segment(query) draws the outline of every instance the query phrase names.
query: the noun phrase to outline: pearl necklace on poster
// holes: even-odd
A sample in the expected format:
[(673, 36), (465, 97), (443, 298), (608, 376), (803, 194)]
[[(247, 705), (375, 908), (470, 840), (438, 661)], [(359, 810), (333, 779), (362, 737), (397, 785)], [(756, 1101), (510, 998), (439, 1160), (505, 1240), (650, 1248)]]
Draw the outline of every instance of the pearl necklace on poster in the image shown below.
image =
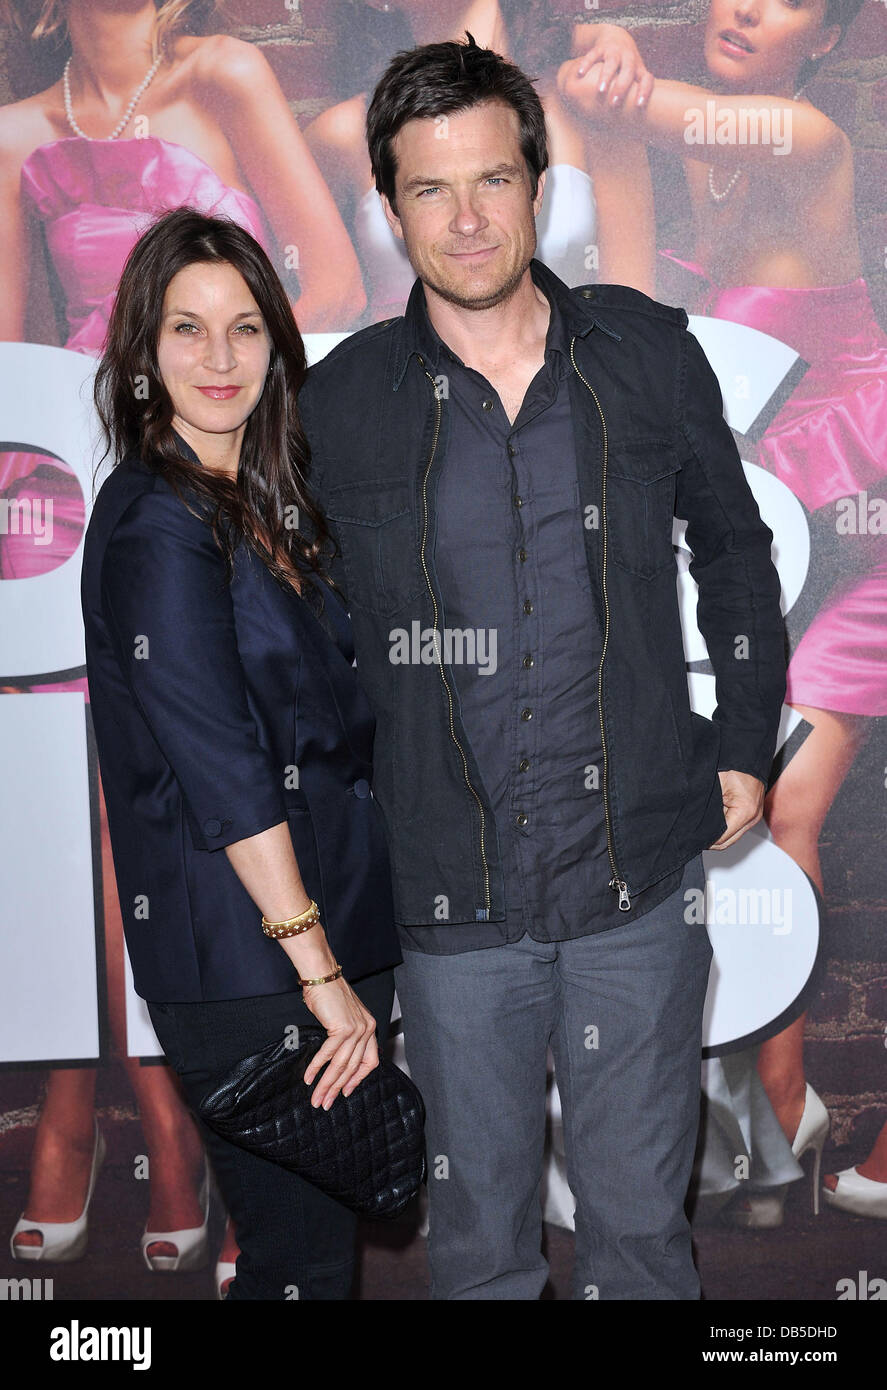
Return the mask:
[(134, 93), (121, 119), (108, 137), (89, 137), (74, 119), (69, 78), (69, 71), (73, 55), (69, 56), (63, 71), (63, 89), (65, 109), (69, 125), (76, 134), (88, 140), (98, 139), (111, 140), (117, 139), (128, 123), (139, 101), (155, 75), (163, 59), (162, 52), (157, 57)]
[[(731, 193), (743, 171), (742, 167), (736, 169), (731, 176), (725, 188), (720, 192), (716, 191), (714, 184), (714, 166), (709, 164), (708, 173), (708, 187), (711, 198), (717, 203), (722, 203)], [(793, 93), (793, 100), (797, 100), (803, 90), (803, 86)]]

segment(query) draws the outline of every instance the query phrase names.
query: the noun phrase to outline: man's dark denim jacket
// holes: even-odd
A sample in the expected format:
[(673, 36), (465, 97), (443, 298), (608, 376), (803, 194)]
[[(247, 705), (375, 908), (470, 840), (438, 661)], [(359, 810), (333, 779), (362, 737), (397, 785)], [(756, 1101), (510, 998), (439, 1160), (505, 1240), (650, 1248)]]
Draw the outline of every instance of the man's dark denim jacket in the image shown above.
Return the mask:
[[(760, 517), (727, 422), (717, 379), (681, 308), (666, 306), (627, 286), (599, 285), (570, 289), (540, 261), (531, 261), (532, 279), (561, 305), (571, 339), (571, 402), (588, 562), (604, 644), (599, 673), (604, 746), (604, 799), (612, 883), (621, 903), (713, 844), (725, 827), (718, 770), (734, 769), (767, 781), (785, 689), (785, 652), (779, 578), (770, 556), (772, 533)], [(505, 892), (491, 807), (461, 722), (445, 647), (427, 639), (440, 626), (441, 598), (433, 562), (436, 485), (447, 458), (448, 420), (445, 367), (421, 354), (415, 340), (421, 282), (416, 280), (404, 315), (351, 335), (309, 371), (298, 403), (312, 452), (311, 484), (340, 550), (333, 571), (350, 607), (359, 673), (376, 715), (374, 794), (383, 812), (389, 837), (397, 921), (403, 924), (503, 920)], [(698, 595), (697, 617), (716, 677), (717, 706), (711, 721), (690, 709), (677, 594), (673, 516), (685, 519)], [(397, 629), (405, 629), (423, 660), (397, 665), (389, 658)]]

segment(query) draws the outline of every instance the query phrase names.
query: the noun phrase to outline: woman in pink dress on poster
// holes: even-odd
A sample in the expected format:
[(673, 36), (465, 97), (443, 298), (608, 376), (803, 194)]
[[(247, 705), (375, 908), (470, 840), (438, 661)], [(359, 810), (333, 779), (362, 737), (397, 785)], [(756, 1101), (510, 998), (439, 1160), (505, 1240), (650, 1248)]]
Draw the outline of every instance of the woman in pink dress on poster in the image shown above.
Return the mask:
[[(357, 259), (338, 211), (264, 55), (252, 45), (225, 35), (196, 36), (185, 31), (209, 19), (213, 5), (179, 0), (30, 2), (6, 7), (35, 50), (47, 36), (70, 41), (57, 55), (56, 69), (68, 53), (61, 77), (41, 92), (0, 109), (0, 340), (26, 341), (37, 313), (28, 289), (42, 290), (43, 242), (50, 258), (67, 324), (62, 346), (95, 356), (101, 349), (120, 271), (133, 243), (158, 213), (184, 204), (233, 219), (250, 231), (276, 261), (302, 331), (347, 328), (363, 312), (365, 298)], [(144, 1067), (126, 1055), (123, 942), (103, 797), (99, 783), (109, 1015), (112, 1033), (138, 1102), (150, 1163), (150, 1207), (141, 1246), (147, 1268), (156, 1272), (198, 1268), (206, 1262), (208, 1190), (202, 1147), (167, 1066)], [(17, 1259), (71, 1260), (83, 1252), (90, 1195), (106, 1147), (94, 1119), (95, 1070), (91, 1068), (52, 1068), (35, 1141), (27, 1203), (10, 1241)], [(0, 496), (19, 499), (53, 498), (53, 543), (37, 547), (29, 535), (0, 537), (0, 578), (24, 578), (47, 571), (74, 554), (83, 532), (84, 506), (77, 479), (65, 463), (32, 452), (0, 453)], [(85, 679), (27, 687), (33, 691), (80, 690), (89, 698)]]
[[(831, 536), (831, 553), (841, 555), (841, 570), (792, 653), (786, 700), (812, 728), (766, 797), (765, 816), (773, 838), (824, 892), (818, 840), (826, 814), (877, 717), (887, 716), (887, 556), (880, 522), (859, 524), (861, 511), (887, 512), (887, 338), (876, 320), (861, 269), (854, 205), (853, 153), (845, 134), (801, 93), (863, 6), (860, 0), (710, 0), (703, 52), (712, 88), (657, 78), (647, 103), (615, 105), (596, 89), (610, 73), (601, 51), (611, 25), (589, 27), (586, 54), (560, 69), (559, 88), (597, 129), (630, 130), (683, 159), (697, 244), (692, 262), (661, 252), (689, 275), (677, 297), (689, 309), (757, 328), (792, 346), (810, 367), (761, 438), (753, 460), (779, 477), (804, 505), (814, 538)], [(795, 1159), (812, 1147), (818, 1160), (830, 1126), (826, 1109), (804, 1077), (802, 1016), (758, 1049), (758, 1073)], [(864, 1162), (826, 1178), (823, 1199), (836, 1209), (887, 1218), (887, 1126)], [(707, 140), (697, 154), (687, 137), (690, 112), (705, 112), (713, 130), (728, 129), (750, 106), (790, 133), (790, 147), (776, 160), (772, 143)], [(787, 1183), (780, 1183), (734, 1204), (731, 1216), (737, 1225), (780, 1225)], [(635, 46), (623, 30), (628, 53)]]

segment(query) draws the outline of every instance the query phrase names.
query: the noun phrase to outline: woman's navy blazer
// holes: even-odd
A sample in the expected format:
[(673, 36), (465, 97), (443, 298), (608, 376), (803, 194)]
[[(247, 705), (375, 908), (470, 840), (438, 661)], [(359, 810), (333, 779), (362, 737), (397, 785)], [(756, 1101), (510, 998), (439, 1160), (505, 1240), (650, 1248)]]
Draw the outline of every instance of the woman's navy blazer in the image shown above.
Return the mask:
[[(286, 821), (306, 890), (318, 903), (331, 947), (349, 981), (400, 962), (382, 813), (371, 793), (373, 717), (356, 675), (347, 616), (340, 599), (323, 584), (324, 621), (296, 591), (282, 588), (247, 544), (238, 545), (231, 585), (208, 522), (190, 512), (171, 487), (132, 453), (112, 471), (97, 497), (84, 541), (81, 593), (91, 707), (127, 948), (137, 994), (154, 1002), (201, 1001), (285, 992), (298, 988), (296, 971), (279, 943), (263, 935), (259, 910), (234, 871), (222, 847)], [(196, 453), (178, 436), (184, 454), (199, 463)]]

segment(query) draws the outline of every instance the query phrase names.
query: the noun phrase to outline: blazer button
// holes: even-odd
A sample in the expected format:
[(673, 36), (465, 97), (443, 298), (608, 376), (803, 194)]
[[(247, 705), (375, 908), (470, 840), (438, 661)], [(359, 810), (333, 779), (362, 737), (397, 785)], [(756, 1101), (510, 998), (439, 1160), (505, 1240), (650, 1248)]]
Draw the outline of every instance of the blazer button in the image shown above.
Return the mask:
[(365, 779), (361, 778), (356, 781), (353, 786), (354, 794), (361, 799), (366, 798), (370, 792), (370, 783)]
[(217, 836), (221, 833), (222, 825), (219, 819), (208, 819), (204, 824), (204, 832), (210, 836)]

